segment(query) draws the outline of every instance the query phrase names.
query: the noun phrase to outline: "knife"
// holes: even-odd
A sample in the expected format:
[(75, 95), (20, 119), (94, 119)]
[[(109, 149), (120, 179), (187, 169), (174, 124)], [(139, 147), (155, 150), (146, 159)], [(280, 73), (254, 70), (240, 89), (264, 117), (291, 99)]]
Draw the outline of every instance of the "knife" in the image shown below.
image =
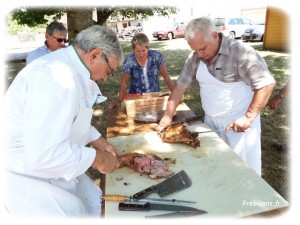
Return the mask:
[(196, 204), (196, 202), (192, 201), (179, 200), (173, 199), (160, 199), (148, 198), (134, 199), (131, 197), (126, 196), (122, 195), (105, 195), (100, 197), (102, 201), (120, 202), (125, 202), (129, 203), (134, 201), (135, 202), (145, 203), (148, 202), (155, 203), (172, 204), (170, 205), (179, 204)]
[(192, 183), (190, 178), (188, 176), (184, 170), (181, 170), (181, 171), (161, 182), (155, 185), (153, 185), (133, 195), (133, 200), (136, 201), (139, 199), (149, 195), (149, 194), (157, 192), (156, 193), (161, 197), (163, 197), (172, 193), (183, 190), (191, 186)]
[(187, 212), (194, 211), (203, 211), (192, 207), (179, 205), (161, 204), (148, 203), (150, 202), (147, 203), (142, 205), (143, 204), (137, 204), (123, 203), (119, 203), (119, 205), (118, 209), (121, 211), (147, 211), (154, 210), (173, 211)]
[[(205, 131), (195, 132), (199, 134), (201, 133), (205, 133), (214, 132), (225, 131), (225, 128), (220, 128), (222, 129), (213, 130)], [(229, 130), (233, 130), (232, 126), (231, 128), (230, 126)], [(251, 127), (250, 125), (249, 129)]]
[(205, 133), (214, 132), (225, 131), (225, 128), (220, 129), (214, 130), (205, 131), (195, 132), (199, 134)]
[(201, 115), (197, 115), (192, 117), (182, 119), (178, 121), (175, 121), (171, 123), (171, 126), (174, 126), (183, 122), (188, 123), (194, 122), (197, 121), (201, 121), (203, 120), (203, 116)]

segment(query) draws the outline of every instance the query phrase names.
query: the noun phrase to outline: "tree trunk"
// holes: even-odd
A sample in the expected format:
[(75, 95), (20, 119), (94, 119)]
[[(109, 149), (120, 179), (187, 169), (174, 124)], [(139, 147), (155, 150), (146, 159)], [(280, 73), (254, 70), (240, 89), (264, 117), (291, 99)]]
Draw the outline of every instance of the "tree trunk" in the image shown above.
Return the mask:
[(70, 44), (72, 44), (77, 34), (81, 31), (90, 26), (94, 24), (93, 17), (93, 12), (92, 8), (67, 8), (67, 14), (68, 34), (68, 38), (70, 42)]
[(105, 25), (106, 21), (108, 18), (114, 11), (112, 8), (97, 8), (97, 24), (101, 25)]

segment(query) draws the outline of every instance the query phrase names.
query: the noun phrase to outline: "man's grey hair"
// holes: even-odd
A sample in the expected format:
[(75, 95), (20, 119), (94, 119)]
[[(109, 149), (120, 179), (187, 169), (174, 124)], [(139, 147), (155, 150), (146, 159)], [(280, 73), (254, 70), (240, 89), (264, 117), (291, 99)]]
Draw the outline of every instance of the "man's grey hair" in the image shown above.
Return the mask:
[(67, 35), (67, 31), (68, 32), (66, 28), (62, 23), (55, 21), (52, 22), (48, 25), (46, 29), (46, 33), (50, 34), (51, 35), (57, 33), (64, 34), (62, 35)]
[(122, 64), (123, 60), (123, 51), (118, 38), (117, 34), (113, 31), (103, 26), (97, 25), (93, 25), (93, 26), (86, 28), (87, 29), (81, 31), (76, 37), (74, 43), (74, 45), (84, 51), (85, 53), (93, 50), (97, 48), (100, 48), (105, 56), (108, 57), (117, 57), (119, 64)]
[(184, 35), (186, 40), (189, 41), (189, 40), (195, 38), (197, 34), (198, 35), (200, 34), (204, 39), (204, 40), (208, 41), (212, 39), (212, 34), (213, 32), (217, 32), (217, 30), (213, 22), (210, 18), (206, 17), (202, 17), (200, 18), (196, 18), (190, 21), (187, 26), (186, 26)]

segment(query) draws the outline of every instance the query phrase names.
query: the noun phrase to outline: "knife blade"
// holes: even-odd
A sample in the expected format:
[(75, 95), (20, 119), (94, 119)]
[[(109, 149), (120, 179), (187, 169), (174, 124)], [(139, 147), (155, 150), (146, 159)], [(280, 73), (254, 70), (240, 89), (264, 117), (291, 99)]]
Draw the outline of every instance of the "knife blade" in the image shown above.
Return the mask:
[(150, 216), (145, 216), (146, 220), (148, 217), (149, 219), (154, 218), (152, 219), (167, 218), (182, 218), (195, 216), (207, 213), (207, 212), (203, 210), (198, 210), (200, 211), (181, 211), (170, 213), (163, 214)]
[(100, 197), (102, 201), (120, 202), (125, 202), (129, 203), (134, 201), (135, 202), (139, 203), (144, 203), (148, 202), (153, 203), (174, 204), (196, 204), (196, 202), (192, 201), (181, 200), (173, 199), (161, 199), (147, 198), (143, 198), (135, 200), (130, 196), (130, 197), (122, 195), (105, 195)]
[(179, 211), (183, 212), (192, 211), (198, 211), (200, 210), (192, 207), (179, 205), (162, 204), (158, 204), (150, 203), (149, 202), (145, 204), (139, 204), (123, 203), (119, 203), (119, 205), (118, 209), (121, 211), (147, 211), (154, 210), (173, 211)]
[(191, 186), (192, 183), (190, 178), (188, 176), (184, 170), (181, 170), (181, 171), (161, 182), (155, 185), (153, 185), (133, 195), (133, 200), (136, 201), (139, 199), (149, 195), (149, 194), (157, 192), (156, 193), (161, 197), (163, 197), (170, 194), (187, 188)]
[(225, 131), (225, 128), (221, 128), (223, 129), (212, 130), (206, 131), (202, 131), (196, 133), (200, 134), (205, 133), (214, 132)]
[(178, 121), (175, 121), (171, 123), (171, 126), (174, 126), (183, 122), (188, 123), (194, 122), (197, 121), (203, 121), (203, 115), (197, 115), (195, 116), (190, 117), (188, 118), (184, 118)]

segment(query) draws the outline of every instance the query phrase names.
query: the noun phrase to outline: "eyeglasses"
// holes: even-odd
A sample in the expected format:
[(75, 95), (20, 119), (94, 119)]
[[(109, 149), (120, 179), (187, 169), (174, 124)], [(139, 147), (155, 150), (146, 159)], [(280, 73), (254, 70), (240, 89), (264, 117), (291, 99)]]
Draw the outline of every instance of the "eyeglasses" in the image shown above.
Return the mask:
[(62, 42), (66, 43), (69, 41), (66, 39), (54, 37), (52, 34), (51, 36), (57, 40), (57, 42), (61, 43)]
[(113, 74), (114, 70), (112, 69), (111, 68), (109, 64), (109, 63), (108, 59), (106, 55), (104, 55), (104, 57), (109, 69), (109, 71), (107, 75), (109, 75), (113, 76)]

